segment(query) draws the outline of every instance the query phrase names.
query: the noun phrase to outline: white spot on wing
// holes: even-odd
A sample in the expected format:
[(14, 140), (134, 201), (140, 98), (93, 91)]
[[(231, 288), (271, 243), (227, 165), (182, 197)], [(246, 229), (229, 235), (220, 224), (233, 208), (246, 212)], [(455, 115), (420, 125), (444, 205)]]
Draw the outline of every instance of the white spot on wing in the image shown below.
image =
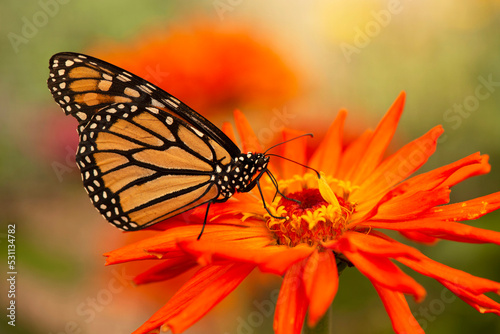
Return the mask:
[(191, 130), (196, 133), (199, 137), (203, 137), (203, 133), (201, 132), (197, 129), (193, 127), (191, 127)]
[(159, 112), (160, 111), (156, 108), (152, 107), (146, 107), (146, 109), (155, 114), (158, 114)]
[(163, 99), (163, 101), (164, 101), (168, 104), (175, 109), (177, 109), (178, 108), (178, 104), (177, 104), (172, 101), (168, 99)]
[(155, 107), (162, 108), (166, 107), (165, 106), (165, 105), (154, 99), (151, 99), (152, 103)]
[(143, 85), (139, 85), (138, 88), (144, 92), (148, 94), (151, 94), (152, 92), (152, 90), (147, 87)]
[(125, 76), (121, 74), (120, 73), (117, 77), (120, 81), (125, 82), (131, 81), (131, 79), (130, 78)]

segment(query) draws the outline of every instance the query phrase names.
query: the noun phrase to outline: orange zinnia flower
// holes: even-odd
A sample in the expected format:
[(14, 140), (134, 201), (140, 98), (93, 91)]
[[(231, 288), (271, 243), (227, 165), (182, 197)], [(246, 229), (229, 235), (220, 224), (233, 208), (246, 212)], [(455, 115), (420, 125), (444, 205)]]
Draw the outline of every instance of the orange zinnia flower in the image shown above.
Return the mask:
[[(264, 210), (259, 193), (237, 194), (227, 202), (214, 205), (210, 208), (209, 220), (201, 240), (197, 240), (204, 218), (205, 208), (197, 208), (187, 216), (178, 216), (168, 221), (155, 236), (106, 254), (108, 264), (155, 258), (159, 264), (135, 278), (136, 284), (169, 279), (196, 266), (202, 266), (167, 303), (134, 333), (146, 333), (161, 328), (180, 333), (197, 321), (240, 284), (253, 269), (284, 276), (275, 311), (274, 330), (280, 334), (299, 334), (308, 311), (308, 326), (314, 326), (330, 306), (337, 292), (339, 271), (347, 266), (354, 266), (371, 281), (383, 302), (396, 333), (419, 333), (423, 332), (410, 310), (404, 295), (412, 295), (416, 301), (421, 301), (426, 293), (423, 287), (394, 264), (393, 260), (435, 279), (481, 313), (494, 313), (500, 316), (500, 304), (485, 296), (487, 292), (500, 293), (500, 283), (468, 274), (432, 260), (416, 249), (396, 241), (377, 229), (396, 230), (411, 240), (428, 243), (441, 239), (472, 243), (500, 243), (500, 233), (468, 226), (459, 221), (475, 219), (500, 207), (500, 192), (463, 202), (448, 205), (451, 187), (472, 176), (489, 172), (488, 156), (476, 153), (443, 167), (416, 176), (410, 177), (435, 151), (437, 139), (444, 130), (439, 125), (385, 159), (384, 153), (393, 136), (403, 108), (405, 96), (403, 92), (374, 131), (367, 131), (344, 149), (341, 138), (346, 112), (341, 111), (331, 126), (324, 140), (307, 162), (304, 138), (283, 144), (284, 156), (322, 171), (321, 179), (302, 166), (283, 161), (271, 167), (281, 190), (287, 198), (278, 196), (267, 205), (273, 214), (287, 219), (275, 219)], [(242, 113), (235, 112), (236, 125), (245, 151), (263, 151)], [(265, 200), (271, 201), (276, 191), (272, 184), (262, 180)], [(284, 130), (285, 139), (292, 138), (296, 133)], [(225, 124), (224, 131), (234, 138), (231, 128)]]

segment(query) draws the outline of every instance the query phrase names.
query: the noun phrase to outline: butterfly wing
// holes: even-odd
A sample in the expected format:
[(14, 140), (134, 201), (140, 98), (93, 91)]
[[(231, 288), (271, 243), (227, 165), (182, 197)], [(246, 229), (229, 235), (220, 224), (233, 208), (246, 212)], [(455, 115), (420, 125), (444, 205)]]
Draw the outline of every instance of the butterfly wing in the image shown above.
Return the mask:
[(221, 131), (206, 119), (164, 91), (142, 79), (115, 66), (88, 56), (71, 53), (60, 53), (51, 58), (48, 85), (57, 103), (79, 121), (80, 142), (76, 157), (85, 187), (93, 204), (108, 221), (123, 230), (135, 230), (143, 228), (200, 205), (217, 199), (220, 192), (214, 181), (217, 170), (230, 163), (240, 152), (236, 145)]
[(210, 138), (200, 134), (192, 126), (173, 116), (145, 109), (138, 105), (132, 104), (115, 104), (99, 111), (82, 131), (76, 159), (82, 174), (83, 181), (92, 203), (107, 220), (116, 226), (125, 230), (134, 230), (143, 228), (215, 199), (219, 196), (219, 191), (214, 182), (214, 162), (228, 153)]
[(48, 86), (55, 100), (67, 114), (74, 116), (80, 122), (79, 131), (83, 128), (98, 111), (114, 103), (135, 103), (142, 106), (156, 107), (180, 118), (201, 132), (207, 135), (224, 148), (234, 157), (240, 154), (239, 148), (219, 129), (209, 121), (188, 106), (158, 87), (141, 78), (105, 61), (86, 55), (68, 52), (63, 52), (53, 55), (49, 62), (50, 72), (48, 82)]

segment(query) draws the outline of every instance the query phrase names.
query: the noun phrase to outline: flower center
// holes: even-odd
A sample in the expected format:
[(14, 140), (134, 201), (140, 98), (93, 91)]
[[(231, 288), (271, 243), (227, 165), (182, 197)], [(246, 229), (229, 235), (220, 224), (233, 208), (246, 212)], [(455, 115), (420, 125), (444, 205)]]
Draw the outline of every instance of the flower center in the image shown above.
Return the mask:
[(279, 216), (286, 217), (286, 219), (277, 219), (270, 216), (267, 222), (267, 226), (274, 234), (277, 240), (277, 244), (287, 245), (292, 247), (302, 243), (312, 245), (322, 242), (338, 238), (343, 232), (346, 226), (348, 219), (355, 209), (351, 204), (343, 199), (336, 196), (339, 206), (330, 204), (324, 199), (319, 189), (313, 188), (287, 194), (287, 198), (282, 197), (276, 206), (276, 212)]
[(302, 215), (308, 211), (312, 211), (328, 204), (323, 198), (320, 193), (318, 189), (306, 189), (301, 191), (292, 193), (286, 196), (289, 198), (282, 197), (278, 205), (283, 205), (285, 209), (290, 216), (292, 214), (297, 215)]

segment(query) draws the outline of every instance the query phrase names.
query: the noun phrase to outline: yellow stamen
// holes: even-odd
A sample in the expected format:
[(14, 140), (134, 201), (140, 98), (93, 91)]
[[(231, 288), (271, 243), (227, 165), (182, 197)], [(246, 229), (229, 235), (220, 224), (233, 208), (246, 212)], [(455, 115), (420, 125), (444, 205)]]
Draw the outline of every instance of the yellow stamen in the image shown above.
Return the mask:
[[(270, 212), (248, 213), (243, 213), (244, 218), (254, 217), (264, 219), (268, 228), (275, 236), (275, 243), (292, 247), (302, 244), (314, 245), (326, 241), (337, 239), (347, 227), (349, 220), (355, 209), (355, 204), (348, 201), (349, 195), (358, 188), (351, 184), (320, 173), (320, 179), (316, 174), (309, 173), (302, 175), (295, 175), (291, 178), (278, 181), (278, 188), (286, 197), (276, 196), (272, 203), (265, 203)], [(275, 185), (268, 184), (263, 187), (270, 187), (269, 192), (275, 191)]]

